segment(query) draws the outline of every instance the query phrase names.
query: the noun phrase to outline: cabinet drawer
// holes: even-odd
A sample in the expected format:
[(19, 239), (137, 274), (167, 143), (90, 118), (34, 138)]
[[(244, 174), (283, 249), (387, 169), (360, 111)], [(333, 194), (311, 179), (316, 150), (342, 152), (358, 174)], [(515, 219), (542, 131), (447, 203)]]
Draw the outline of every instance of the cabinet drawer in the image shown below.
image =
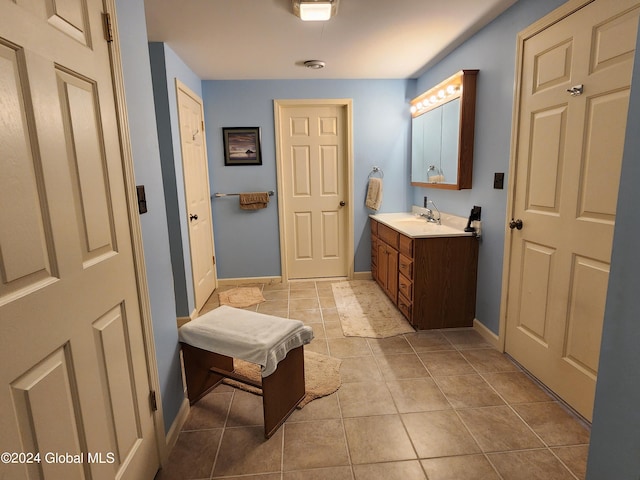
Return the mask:
[(398, 300), (397, 304), (398, 308), (405, 317), (411, 322), (412, 320), (412, 307), (411, 302), (406, 299), (402, 294), (398, 294)]
[(413, 239), (404, 235), (399, 235), (399, 252), (411, 258), (414, 256), (414, 251), (413, 247), (414, 243)]
[(404, 275), (400, 274), (399, 277), (399, 292), (407, 299), (413, 299), (413, 282), (405, 277)]
[(382, 224), (378, 224), (378, 235), (379, 239), (391, 246), (395, 249), (398, 249), (398, 242), (400, 234), (396, 231)]
[(399, 270), (408, 280), (413, 280), (413, 260), (410, 258), (400, 253), (399, 258)]

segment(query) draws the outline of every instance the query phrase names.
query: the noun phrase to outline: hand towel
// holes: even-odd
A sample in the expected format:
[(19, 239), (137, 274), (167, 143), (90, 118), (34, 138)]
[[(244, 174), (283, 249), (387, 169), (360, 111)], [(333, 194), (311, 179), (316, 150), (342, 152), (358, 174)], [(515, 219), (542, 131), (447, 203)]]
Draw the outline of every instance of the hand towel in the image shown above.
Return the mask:
[(266, 208), (269, 201), (269, 196), (268, 192), (249, 192), (245, 193), (240, 193), (240, 208), (246, 210), (255, 210), (259, 209)]
[(366, 199), (365, 203), (366, 207), (372, 210), (377, 211), (380, 207), (382, 200), (382, 178), (370, 178), (369, 180)]

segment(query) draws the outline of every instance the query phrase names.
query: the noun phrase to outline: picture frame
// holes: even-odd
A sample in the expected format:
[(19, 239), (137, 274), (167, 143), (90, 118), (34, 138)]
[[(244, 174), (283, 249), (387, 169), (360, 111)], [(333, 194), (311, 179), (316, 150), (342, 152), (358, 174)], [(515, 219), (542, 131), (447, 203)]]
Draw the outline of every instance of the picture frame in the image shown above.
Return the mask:
[(223, 127), (224, 161), (224, 166), (258, 165), (262, 165), (260, 138), (260, 127)]

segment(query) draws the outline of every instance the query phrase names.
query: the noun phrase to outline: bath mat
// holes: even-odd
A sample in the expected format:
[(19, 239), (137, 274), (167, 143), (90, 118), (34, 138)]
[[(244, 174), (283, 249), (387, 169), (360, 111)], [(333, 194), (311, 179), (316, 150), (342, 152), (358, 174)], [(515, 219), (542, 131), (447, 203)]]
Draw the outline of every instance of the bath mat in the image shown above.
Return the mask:
[(264, 302), (265, 299), (261, 292), (260, 288), (256, 287), (237, 287), (232, 289), (220, 292), (219, 295), (220, 304), (238, 308), (244, 308)]
[(373, 280), (358, 280), (333, 283), (332, 288), (344, 336), (351, 336), (377, 338), (385, 338), (415, 331), (396, 307)]
[[(331, 357), (315, 352), (304, 350), (305, 368), (305, 385), (306, 395), (297, 407), (299, 409), (303, 408), (305, 405), (318, 398), (329, 395), (337, 391), (341, 384), (340, 370), (341, 360), (337, 358)], [(254, 381), (261, 381), (260, 369), (259, 365), (243, 361), (244, 360), (234, 359), (234, 371)], [(260, 389), (229, 379), (224, 379), (223, 382), (234, 387), (259, 395), (262, 393)]]

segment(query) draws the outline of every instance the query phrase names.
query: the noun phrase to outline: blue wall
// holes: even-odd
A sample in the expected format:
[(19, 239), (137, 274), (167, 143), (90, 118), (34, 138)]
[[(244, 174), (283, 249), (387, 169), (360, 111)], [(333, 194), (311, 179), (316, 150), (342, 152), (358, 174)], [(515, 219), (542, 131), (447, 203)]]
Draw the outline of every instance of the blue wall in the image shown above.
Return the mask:
[[(419, 78), (417, 82), (417, 93), (424, 92), (461, 69), (478, 69), (473, 176), (473, 185), (471, 190), (451, 191), (416, 187), (412, 189), (413, 204), (422, 205), (423, 196), (428, 195), (440, 210), (467, 217), (475, 204), (482, 207), (482, 235), (479, 255), (476, 312), (476, 318), (497, 335), (499, 328), (507, 194), (508, 169), (509, 165), (517, 34), (525, 28), (562, 4), (565, 0), (520, 1)], [(493, 190), (493, 176), (495, 172), (505, 172), (505, 190)]]
[(177, 104), (176, 79), (178, 79), (196, 94), (202, 98), (201, 81), (177, 55), (165, 43), (149, 43), (149, 52), (153, 82), (153, 91), (157, 116), (157, 124), (162, 171), (166, 201), (167, 220), (169, 227), (171, 260), (176, 288), (175, 289), (176, 314), (180, 317), (189, 317), (194, 310), (195, 306), (185, 194)]
[(625, 148), (616, 217), (611, 269), (605, 316), (588, 467), (587, 480), (614, 479), (624, 479), (637, 480), (640, 476), (640, 387), (640, 304), (637, 299), (640, 282), (640, 256), (638, 252), (638, 239), (640, 235), (640, 216), (637, 209), (640, 204), (640, 160), (640, 62), (640, 32), (636, 52)]
[[(204, 81), (203, 86), (211, 191), (225, 193), (277, 190), (273, 99), (328, 98), (353, 98), (354, 186), (354, 271), (370, 271), (370, 240), (367, 210), (364, 203), (368, 175), (375, 164), (384, 170), (384, 196), (381, 211), (403, 211), (408, 207), (409, 168), (408, 164), (410, 123), (408, 104), (415, 92), (415, 82), (410, 80), (306, 80), (266, 81)], [(240, 210), (236, 198), (224, 198), (213, 199), (212, 207), (218, 274), (219, 278), (277, 276), (281, 275), (277, 204), (275, 197), (266, 210), (250, 212)], [(261, 127), (263, 166), (224, 166), (222, 138), (222, 127), (244, 127)]]
[(163, 190), (159, 151), (148, 54), (143, 0), (118, 0), (116, 4), (117, 10), (131, 143), (134, 165), (136, 184), (145, 186), (148, 212), (140, 216), (151, 307), (152, 320), (165, 429), (169, 429), (177, 414), (184, 398), (178, 349), (173, 281), (169, 250), (169, 236), (165, 212), (165, 199)]

